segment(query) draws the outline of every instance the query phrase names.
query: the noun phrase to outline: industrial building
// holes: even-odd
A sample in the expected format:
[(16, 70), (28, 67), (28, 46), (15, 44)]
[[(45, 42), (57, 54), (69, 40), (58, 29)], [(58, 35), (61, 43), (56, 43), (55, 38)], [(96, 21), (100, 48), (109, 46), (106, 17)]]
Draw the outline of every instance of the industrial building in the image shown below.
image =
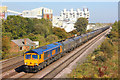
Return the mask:
[(0, 6), (0, 19), (5, 19), (5, 14), (7, 11), (7, 7), (5, 6)]
[(44, 18), (45, 19), (50, 19), (48, 20), (52, 21), (53, 15), (53, 10), (51, 9), (46, 8), (42, 7), (30, 10), (25, 10), (21, 13), (16, 11), (10, 10), (7, 9), (7, 6), (0, 6), (0, 19), (5, 19), (5, 15), (7, 15), (9, 13), (17, 14), (18, 15), (29, 18), (35, 18), (40, 19)]
[(39, 8), (38, 8), (31, 10), (26, 10), (22, 12), (22, 16), (24, 17), (31, 18), (35, 18), (42, 19), (42, 18), (51, 20), (52, 22), (53, 14), (53, 10), (51, 9), (46, 8), (42, 7)]

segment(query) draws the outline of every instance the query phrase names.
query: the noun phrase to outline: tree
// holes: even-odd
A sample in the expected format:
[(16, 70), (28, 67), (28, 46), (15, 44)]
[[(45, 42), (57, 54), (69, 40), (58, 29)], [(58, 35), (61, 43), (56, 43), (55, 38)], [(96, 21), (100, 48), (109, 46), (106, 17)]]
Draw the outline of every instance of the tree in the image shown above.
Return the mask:
[(3, 36), (2, 39), (2, 58), (6, 57), (7, 54), (9, 54), (10, 46), (10, 37), (6, 36)]
[(26, 18), (19, 16), (8, 16), (6, 20), (3, 20), (3, 24), (2, 22), (3, 27), (2, 28), (4, 33), (6, 33), (10, 32), (12, 35), (12, 39), (24, 38), (22, 37), (29, 35), (31, 33), (36, 34), (34, 35), (39, 34), (40, 34), (45, 37), (46, 37), (50, 34), (52, 34), (52, 25), (51, 21), (43, 19), (35, 19), (37, 18), (34, 19)]
[(117, 41), (119, 36), (118, 29), (119, 28), (118, 25), (120, 25), (119, 22), (115, 21), (116, 22), (112, 25), (112, 29), (110, 33), (111, 34), (106, 35), (109, 36), (107, 37), (113, 40), (111, 41)]
[(68, 35), (65, 30), (60, 28), (54, 27), (53, 30), (53, 34), (59, 37), (59, 39), (64, 39), (68, 38)]
[(52, 23), (50, 21), (43, 19), (39, 19), (41, 20), (36, 20), (35, 23), (37, 24), (34, 24), (34, 34), (39, 34), (45, 37), (46, 37), (50, 34), (52, 33)]
[(78, 33), (77, 30), (74, 30), (68, 33), (72, 34), (70, 35), (74, 35)]
[(23, 37), (25, 35), (27, 35), (32, 32), (33, 28), (33, 24), (32, 19), (26, 18), (24, 18), (20, 16), (8, 16), (6, 20), (4, 20), (2, 24), (3, 24), (3, 32), (10, 32), (12, 35), (12, 39), (17, 39)]
[(58, 37), (57, 36), (52, 34), (52, 35), (47, 36), (46, 41), (51, 43), (57, 41), (58, 41)]
[(34, 27), (35, 32), (33, 33), (38, 34), (39, 34), (45, 37), (48, 35), (49, 35), (50, 31), (49, 33), (49, 28), (47, 28), (47, 26), (43, 24), (39, 23), (40, 24), (36, 24)]
[(85, 18), (78, 18), (77, 22), (76, 22), (74, 27), (75, 27), (78, 32), (80, 32), (80, 34), (87, 32), (86, 31), (87, 26), (88, 24), (88, 20)]

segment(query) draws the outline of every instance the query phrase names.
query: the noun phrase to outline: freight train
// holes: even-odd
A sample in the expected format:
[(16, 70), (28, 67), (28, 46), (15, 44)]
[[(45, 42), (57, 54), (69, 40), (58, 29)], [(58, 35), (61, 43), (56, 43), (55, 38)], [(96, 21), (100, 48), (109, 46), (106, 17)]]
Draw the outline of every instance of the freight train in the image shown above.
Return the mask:
[(82, 35), (71, 38), (57, 42), (47, 45), (31, 50), (24, 53), (24, 71), (27, 72), (37, 72), (48, 65), (49, 65), (53, 62), (60, 58), (66, 53), (71, 51), (78, 47), (82, 44), (86, 42), (99, 34), (103, 32), (109, 28), (109, 26), (106, 26), (108, 27), (101, 28), (85, 34), (82, 34)]

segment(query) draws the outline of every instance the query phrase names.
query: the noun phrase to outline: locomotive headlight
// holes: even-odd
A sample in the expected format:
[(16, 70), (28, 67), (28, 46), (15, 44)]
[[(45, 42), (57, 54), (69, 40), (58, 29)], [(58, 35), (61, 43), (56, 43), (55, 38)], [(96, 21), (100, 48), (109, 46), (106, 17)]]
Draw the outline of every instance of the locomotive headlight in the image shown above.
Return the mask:
[(24, 64), (27, 65), (27, 63)]
[(38, 63), (35, 63), (35, 65), (38, 65)]

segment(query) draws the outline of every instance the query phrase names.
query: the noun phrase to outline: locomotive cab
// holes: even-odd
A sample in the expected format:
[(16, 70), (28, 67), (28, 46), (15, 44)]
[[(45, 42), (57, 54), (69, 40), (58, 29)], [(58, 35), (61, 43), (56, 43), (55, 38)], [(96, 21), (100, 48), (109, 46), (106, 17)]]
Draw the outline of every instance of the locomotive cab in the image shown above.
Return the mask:
[(26, 53), (28, 54), (24, 54), (24, 64), (28, 66), (37, 66), (40, 58), (42, 57), (35, 53)]
[(27, 72), (37, 72), (45, 67), (54, 61), (60, 58), (62, 53), (62, 48), (61, 43), (53, 43), (55, 44), (50, 44), (46, 46), (44, 46), (31, 50), (24, 53), (24, 71)]
[(35, 53), (25, 53), (24, 56), (24, 66), (25, 72), (37, 72), (38, 70), (38, 66), (40, 63), (41, 60), (42, 62), (41, 55), (39, 55)]

